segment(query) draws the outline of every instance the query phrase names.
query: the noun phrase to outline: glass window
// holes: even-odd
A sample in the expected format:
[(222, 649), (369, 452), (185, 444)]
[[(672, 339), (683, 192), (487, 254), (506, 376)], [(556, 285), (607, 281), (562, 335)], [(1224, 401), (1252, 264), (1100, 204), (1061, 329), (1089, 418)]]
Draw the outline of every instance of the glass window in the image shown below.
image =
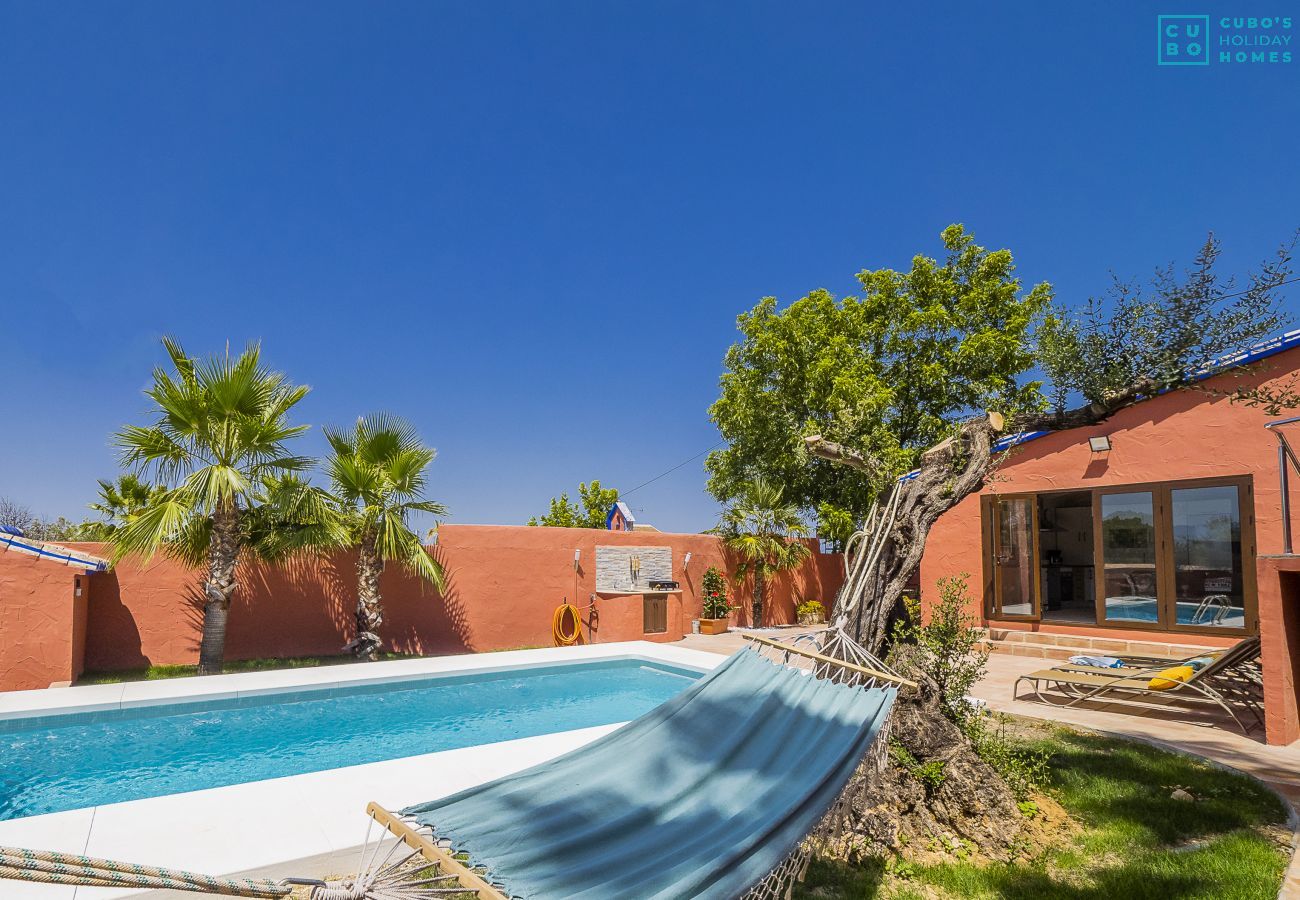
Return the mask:
[(1032, 616), (1036, 614), (1035, 601), (1035, 577), (1037, 569), (1034, 557), (1034, 501), (1029, 498), (998, 499), (995, 504), (996, 526), (994, 556), (996, 585), (995, 594), (1000, 614), (1014, 616)]
[(1235, 485), (1171, 489), (1171, 519), (1174, 565), (1176, 624), (1240, 629), (1245, 627), (1245, 610), (1239, 491)]
[(1108, 622), (1136, 622), (1154, 624), (1159, 623), (1157, 548), (1154, 502), (1152, 492), (1102, 494), (1100, 498), (1103, 603), (1103, 614)]

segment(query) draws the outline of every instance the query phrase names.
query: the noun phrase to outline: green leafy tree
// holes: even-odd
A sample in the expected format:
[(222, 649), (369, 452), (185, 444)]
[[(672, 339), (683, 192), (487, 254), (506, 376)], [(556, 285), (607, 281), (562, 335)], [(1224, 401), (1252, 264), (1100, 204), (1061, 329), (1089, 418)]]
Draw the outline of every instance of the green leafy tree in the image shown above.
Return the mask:
[(381, 576), (387, 562), (394, 561), (441, 590), (445, 588), (444, 568), (430, 553), (409, 523), (413, 513), (446, 516), (446, 506), (424, 497), (430, 466), (437, 452), (423, 444), (413, 427), (396, 417), (378, 414), (360, 418), (352, 430), (325, 430), (333, 452), (326, 465), (350, 541), (358, 549), (357, 576), (356, 635), (346, 648), (359, 658), (375, 660), (382, 642), (378, 634), (383, 621)]
[(588, 528), (605, 528), (609, 509), (619, 498), (619, 490), (612, 488), (602, 488), (599, 480), (594, 480), (589, 483), (580, 483), (578, 487), (579, 503), (573, 503), (566, 492), (550, 501), (548, 512), (543, 516), (530, 518), (527, 524), (533, 526)]
[(91, 541), (107, 541), (116, 532), (127, 525), (166, 491), (165, 487), (147, 483), (132, 473), (125, 473), (114, 481), (99, 480), (99, 501), (87, 505), (90, 509), (100, 514), (100, 521), (84, 521), (79, 529), (79, 539)]
[(25, 532), (25, 536), (40, 541), (67, 541), (90, 540), (84, 534), (85, 525), (75, 523), (61, 516), (51, 520), (34, 518)]
[(938, 599), (930, 606), (928, 619), (923, 615), (919, 599), (908, 597), (905, 603), (906, 613), (895, 622), (890, 662), (901, 671), (926, 676), (935, 686), (940, 709), (947, 718), (964, 730), (976, 711), (966, 698), (985, 672), (989, 653), (981, 633), (976, 629), (980, 622), (966, 611), (971, 605), (967, 590), (967, 573), (958, 577), (941, 579), (938, 585)]
[[(1188, 388), (1229, 365), (1232, 355), (1280, 329), (1283, 320), (1278, 289), (1290, 280), (1292, 241), (1250, 275), (1241, 291), (1214, 271), (1220, 248), (1211, 236), (1186, 272), (1160, 269), (1150, 291), (1123, 286), (1109, 304), (1091, 300), (1078, 315), (1052, 306), (1035, 335), (1027, 330), (1048, 294), (1022, 304), (1025, 328), (1017, 328), (1017, 350), (1007, 353), (995, 342), (974, 351), (988, 383), (1000, 381), (1016, 390), (966, 390), (966, 403), (949, 408), (930, 448), (918, 448), (909, 460), (916, 468), (915, 476), (900, 484), (898, 458), (889, 449), (906, 441), (868, 437), (850, 446), (820, 433), (807, 434), (802, 441), (811, 455), (854, 471), (862, 484), (887, 485), (898, 493), (888, 515), (874, 520), (866, 545), (874, 548), (869, 569), (852, 580), (854, 597), (841, 597), (836, 609), (853, 611), (849, 631), (872, 652), (879, 652), (888, 635), (888, 624), (921, 560), (930, 528), (940, 515), (983, 486), (1001, 457), (996, 441), (1003, 434), (1072, 428), (1097, 424), (1138, 401), (1164, 391)], [(930, 388), (931, 369), (924, 366), (896, 371), (897, 392), (918, 397)], [(947, 345), (946, 358), (932, 370), (962, 381), (968, 341)], [(1053, 381), (1046, 396), (1035, 382), (1022, 382), (1026, 364), (1036, 360)], [(883, 407), (870, 417), (869, 433), (898, 427)], [(1241, 397), (1241, 401), (1266, 405), (1268, 398)]]
[(124, 465), (164, 486), (123, 526), (112, 533), (115, 560), (136, 552), (147, 557), (162, 549), (206, 570), (202, 585), (204, 600), (199, 674), (216, 674), (222, 670), (229, 608), (236, 588), (236, 567), (245, 554), (269, 560), (338, 541), (339, 535), (329, 518), (326, 495), (293, 475), (310, 467), (312, 460), (290, 453), (289, 444), (309, 427), (289, 424), (289, 413), (310, 390), (263, 366), (258, 345), (252, 345), (236, 358), (228, 352), (204, 359), (189, 357), (177, 342), (168, 338), (163, 341), (172, 369), (155, 368), (152, 385), (144, 392), (155, 407), (149, 424), (125, 427), (114, 437)]
[[(1033, 366), (1031, 330), (1052, 297), (1048, 284), (1023, 291), (1009, 251), (983, 249), (960, 224), (943, 230), (944, 259), (916, 256), (909, 271), (865, 270), (857, 275), (861, 293), (839, 299), (819, 289), (780, 310), (771, 296), (737, 319), (742, 339), (727, 351), (720, 395), (709, 413), (729, 446), (708, 456), (709, 490), (723, 502), (736, 495), (744, 483), (755, 475), (785, 485), (787, 500), (806, 510), (818, 510), (823, 532), (843, 531), (843, 515), (860, 522), (877, 494), (893, 477), (916, 466), (920, 452), (948, 435), (953, 418), (978, 408), (1021, 409), (1039, 404), (1038, 384), (1026, 375)], [(867, 479), (808, 454), (802, 436), (812, 434), (856, 448), (878, 462), (878, 470)]]
[[(880, 326), (894, 336), (893, 343), (858, 342), (849, 355), (854, 379), (864, 382), (848, 414), (824, 422), (787, 415), (790, 430), (814, 458), (843, 467), (862, 489), (881, 496), (854, 542), (853, 573), (834, 604), (840, 625), (870, 652), (881, 655), (905, 593), (921, 562), (930, 529), (942, 514), (983, 487), (1003, 456), (997, 442), (1004, 434), (1094, 425), (1157, 391), (1184, 389), (1221, 366), (1208, 360), (1245, 347), (1279, 327), (1278, 289), (1290, 276), (1290, 247), (1250, 277), (1244, 294), (1228, 289), (1212, 275), (1218, 247), (1199, 256), (1193, 269), (1180, 277), (1166, 271), (1150, 293), (1108, 305), (1094, 304), (1077, 316), (1049, 305), (1050, 290), (1043, 285), (1023, 295), (1011, 274), (1011, 254), (976, 249), (959, 229), (944, 232), (951, 256), (937, 282), (930, 277), (938, 270), (920, 257), (909, 276), (876, 272), (868, 287), (898, 321)], [(972, 638), (956, 612), (965, 605), (950, 586), (939, 598), (945, 612), (912, 636), (923, 663), (912, 669), (919, 691), (900, 694), (894, 739), (907, 754), (897, 754), (891, 774), (863, 803), (881, 811), (880, 833), (905, 833), (917, 813), (891, 813), (887, 803), (921, 767), (944, 776), (941, 790), (927, 795), (924, 820), (958, 833), (971, 817), (1019, 819), (1015, 802), (1042, 774), (1041, 758), (1019, 753), (981, 717), (965, 717), (956, 699), (975, 672), (965, 648)], [(890, 348), (920, 346), (927, 350), (883, 379), (877, 373), (893, 358)], [(1054, 382), (1046, 396), (1027, 373), (1036, 361)], [(986, 312), (1008, 323), (1001, 336), (988, 334), (982, 318)], [(957, 305), (927, 301), (937, 283)], [(906, 415), (906, 403), (877, 402), (881, 396), (919, 403), (916, 415)], [(961, 281), (987, 288), (966, 294)], [(963, 309), (967, 300), (988, 306), (983, 310)], [(916, 472), (904, 482), (896, 477), (911, 467)], [(775, 378), (768, 389), (779, 394), (783, 383)], [(1034, 334), (1033, 322), (1042, 313), (1044, 326)], [(948, 720), (965, 718), (965, 732)], [(1002, 777), (991, 781), (989, 765)]]
[[(1090, 298), (1077, 312), (1054, 307), (1038, 333), (1037, 361), (1050, 378), (1051, 412), (1039, 423), (1058, 428), (1092, 423), (1139, 398), (1188, 385), (1193, 373), (1212, 374), (1229, 363), (1223, 357), (1279, 332), (1287, 321), (1278, 303), (1277, 288), (1290, 277), (1295, 238), (1284, 244), (1249, 277), (1247, 287), (1239, 290), (1235, 279), (1221, 277), (1216, 268), (1222, 244), (1211, 234), (1194, 258), (1192, 266), (1180, 276), (1173, 266), (1160, 268), (1149, 286), (1115, 279), (1106, 298)], [(1240, 399), (1253, 402), (1261, 392), (1254, 390)], [(1069, 405), (1081, 398), (1085, 403), (1071, 411)]]
[(810, 556), (811, 551), (801, 539), (806, 536), (807, 530), (797, 506), (786, 501), (782, 486), (757, 477), (739, 487), (739, 495), (724, 511), (715, 531), (723, 536), (725, 544), (740, 559), (735, 575), (738, 583), (752, 576), (754, 586), (752, 610), (754, 626), (763, 624), (764, 618), (766, 585), (774, 574), (795, 568)]

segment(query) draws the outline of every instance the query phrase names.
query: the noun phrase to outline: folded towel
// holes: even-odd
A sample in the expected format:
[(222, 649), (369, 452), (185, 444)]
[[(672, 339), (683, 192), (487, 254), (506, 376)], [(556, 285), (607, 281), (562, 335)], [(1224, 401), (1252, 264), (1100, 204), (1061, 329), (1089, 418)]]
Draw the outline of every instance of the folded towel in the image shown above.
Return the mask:
[(1076, 655), (1069, 658), (1069, 662), (1076, 665), (1083, 665), (1101, 668), (1115, 668), (1122, 667), (1123, 663), (1121, 659), (1103, 656)]

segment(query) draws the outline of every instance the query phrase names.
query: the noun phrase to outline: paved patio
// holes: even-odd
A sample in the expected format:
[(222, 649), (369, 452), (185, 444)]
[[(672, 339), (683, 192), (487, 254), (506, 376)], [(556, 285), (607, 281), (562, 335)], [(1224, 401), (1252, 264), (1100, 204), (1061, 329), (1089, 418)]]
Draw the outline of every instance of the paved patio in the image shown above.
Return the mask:
[[(1284, 748), (1263, 744), (1262, 729), (1253, 736), (1243, 735), (1227, 716), (1189, 714), (1185, 709), (1174, 707), (1153, 711), (1116, 702), (1066, 708), (1034, 699), (1031, 691), (1022, 687), (1021, 699), (1012, 699), (1012, 688), (1018, 676), (1051, 666), (1050, 660), (994, 654), (990, 657), (986, 676), (973, 691), (973, 695), (988, 702), (992, 709), (1010, 714), (1053, 721), (1146, 742), (1201, 756), (1221, 765), (1240, 770), (1260, 779), (1286, 798), (1294, 808), (1300, 808), (1300, 741)], [(690, 635), (676, 645), (702, 651), (729, 654), (747, 644), (740, 631), (716, 636)], [(1284, 900), (1300, 900), (1300, 858), (1294, 855), (1280, 897)], [(765, 636), (780, 638), (812, 629), (786, 628), (761, 630)]]

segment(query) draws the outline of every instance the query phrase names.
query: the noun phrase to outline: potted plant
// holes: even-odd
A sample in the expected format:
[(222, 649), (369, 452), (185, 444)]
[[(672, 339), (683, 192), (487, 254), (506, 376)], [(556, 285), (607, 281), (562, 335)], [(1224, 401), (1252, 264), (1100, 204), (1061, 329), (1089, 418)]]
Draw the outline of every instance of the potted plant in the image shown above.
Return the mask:
[(825, 611), (823, 606), (819, 601), (811, 600), (798, 605), (796, 610), (798, 624), (805, 626), (823, 623), (825, 619)]
[(726, 590), (727, 583), (725, 576), (715, 567), (709, 567), (702, 577), (702, 616), (700, 620), (700, 634), (722, 634), (728, 631), (730, 613), (734, 608), (730, 602)]

